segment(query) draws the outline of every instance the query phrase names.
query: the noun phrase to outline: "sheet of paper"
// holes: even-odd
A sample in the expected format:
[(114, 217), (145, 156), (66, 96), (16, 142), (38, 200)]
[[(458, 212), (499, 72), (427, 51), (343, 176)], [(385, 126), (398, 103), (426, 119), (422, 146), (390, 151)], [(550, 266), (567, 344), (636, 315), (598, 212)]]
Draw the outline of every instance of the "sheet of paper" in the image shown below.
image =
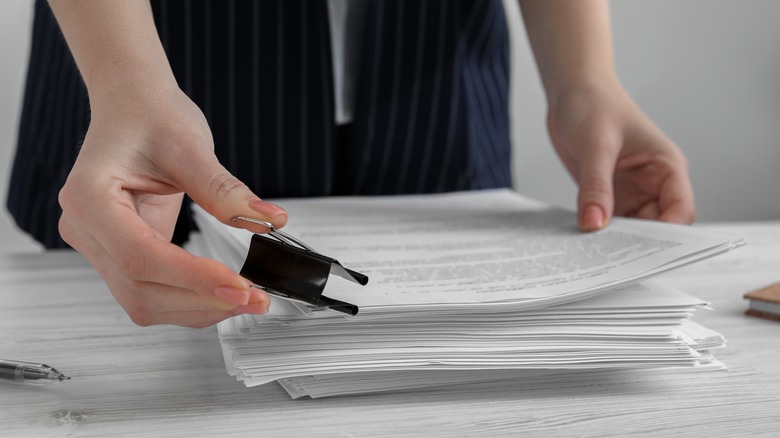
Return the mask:
[[(545, 206), (507, 190), (387, 197), (363, 197), (277, 200), (291, 214), (286, 230), (323, 254), (339, 259), (342, 264), (370, 276), (369, 284), (365, 288), (332, 275), (324, 295), (360, 306), (362, 312), (401, 307), (480, 305), (515, 303), (524, 308), (542, 307), (592, 296), (615, 287), (734, 248), (742, 244), (741, 239), (685, 226), (615, 217), (608, 229), (594, 233), (582, 233), (577, 230), (575, 213)], [(204, 229), (222, 236), (222, 245), (232, 248), (232, 256), (223, 255), (224, 261), (238, 270), (248, 248), (250, 233), (222, 225), (201, 211), (196, 211), (198, 221)]]

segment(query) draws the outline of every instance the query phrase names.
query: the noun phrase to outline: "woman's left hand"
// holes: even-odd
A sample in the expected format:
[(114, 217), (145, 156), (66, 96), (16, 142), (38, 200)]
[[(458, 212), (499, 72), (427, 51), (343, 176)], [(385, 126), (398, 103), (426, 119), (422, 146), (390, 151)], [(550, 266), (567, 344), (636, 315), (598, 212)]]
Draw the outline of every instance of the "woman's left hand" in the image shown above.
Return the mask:
[(621, 86), (615, 82), (559, 94), (555, 102), (550, 102), (548, 125), (552, 141), (561, 159), (579, 187), (577, 204), (579, 228), (584, 231), (595, 231), (606, 226), (613, 215), (633, 217), (689, 224), (695, 219), (694, 197), (688, 173), (687, 159), (681, 151), (636, 105)]

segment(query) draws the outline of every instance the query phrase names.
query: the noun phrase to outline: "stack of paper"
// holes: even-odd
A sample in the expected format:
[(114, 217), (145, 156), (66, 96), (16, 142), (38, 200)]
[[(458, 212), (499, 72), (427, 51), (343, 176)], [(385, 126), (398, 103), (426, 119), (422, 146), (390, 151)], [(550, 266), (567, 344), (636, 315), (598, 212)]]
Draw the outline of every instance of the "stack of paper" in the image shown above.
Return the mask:
[[(290, 212), (290, 224), (284, 229), (324, 254), (338, 258), (345, 266), (368, 275), (371, 281), (364, 288), (334, 276), (325, 290), (328, 297), (359, 305), (360, 313), (354, 317), (274, 298), (269, 315), (235, 317), (218, 325), (228, 371), (250, 387), (278, 380), (294, 397), (366, 392), (495, 379), (510, 371), (527, 376), (560, 371), (676, 367), (721, 368), (708, 351), (724, 344), (722, 336), (687, 320), (706, 303), (656, 282), (637, 282), (651, 275), (737, 247), (742, 241), (689, 227), (618, 218), (606, 230), (588, 235), (577, 232), (575, 213), (549, 207), (504, 190), (482, 192), (376, 198), (331, 198), (277, 201)], [(227, 227), (200, 211), (196, 215), (205, 243), (205, 252), (238, 270), (246, 257), (250, 233)]]

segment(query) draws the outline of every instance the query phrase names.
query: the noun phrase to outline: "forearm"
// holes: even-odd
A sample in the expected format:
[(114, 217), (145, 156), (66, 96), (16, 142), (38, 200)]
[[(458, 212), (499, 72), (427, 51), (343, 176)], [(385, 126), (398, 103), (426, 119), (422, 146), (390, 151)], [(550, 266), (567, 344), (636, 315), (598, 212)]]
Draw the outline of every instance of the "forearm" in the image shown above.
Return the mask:
[(162, 87), (175, 86), (176, 82), (155, 28), (151, 7), (148, 0), (50, 0), (50, 4), (78, 66), (87, 87), (93, 108), (118, 90), (149, 90), (150, 83)]
[(574, 89), (613, 83), (617, 81), (614, 66), (608, 6), (607, 0), (519, 0), (528, 35), (549, 103), (553, 104), (560, 95)]

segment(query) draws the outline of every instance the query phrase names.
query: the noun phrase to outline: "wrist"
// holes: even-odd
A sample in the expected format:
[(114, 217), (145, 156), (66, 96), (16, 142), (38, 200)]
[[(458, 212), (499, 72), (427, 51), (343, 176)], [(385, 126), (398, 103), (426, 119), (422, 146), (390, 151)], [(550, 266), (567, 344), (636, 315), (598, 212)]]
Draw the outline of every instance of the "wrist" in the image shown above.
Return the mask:
[(557, 107), (562, 103), (570, 100), (578, 96), (588, 96), (592, 97), (603, 96), (614, 96), (625, 92), (622, 85), (613, 71), (604, 72), (588, 74), (578, 74), (571, 77), (563, 78), (558, 78), (555, 80), (545, 81), (544, 87), (548, 105), (551, 109)]
[(105, 65), (100, 72), (92, 75), (90, 80), (87, 84), (87, 89), (93, 116), (107, 112), (114, 108), (126, 107), (135, 102), (152, 103), (164, 96), (169, 96), (180, 91), (174, 76), (170, 70), (158, 69), (142, 66), (135, 66), (127, 69), (117, 65)]

